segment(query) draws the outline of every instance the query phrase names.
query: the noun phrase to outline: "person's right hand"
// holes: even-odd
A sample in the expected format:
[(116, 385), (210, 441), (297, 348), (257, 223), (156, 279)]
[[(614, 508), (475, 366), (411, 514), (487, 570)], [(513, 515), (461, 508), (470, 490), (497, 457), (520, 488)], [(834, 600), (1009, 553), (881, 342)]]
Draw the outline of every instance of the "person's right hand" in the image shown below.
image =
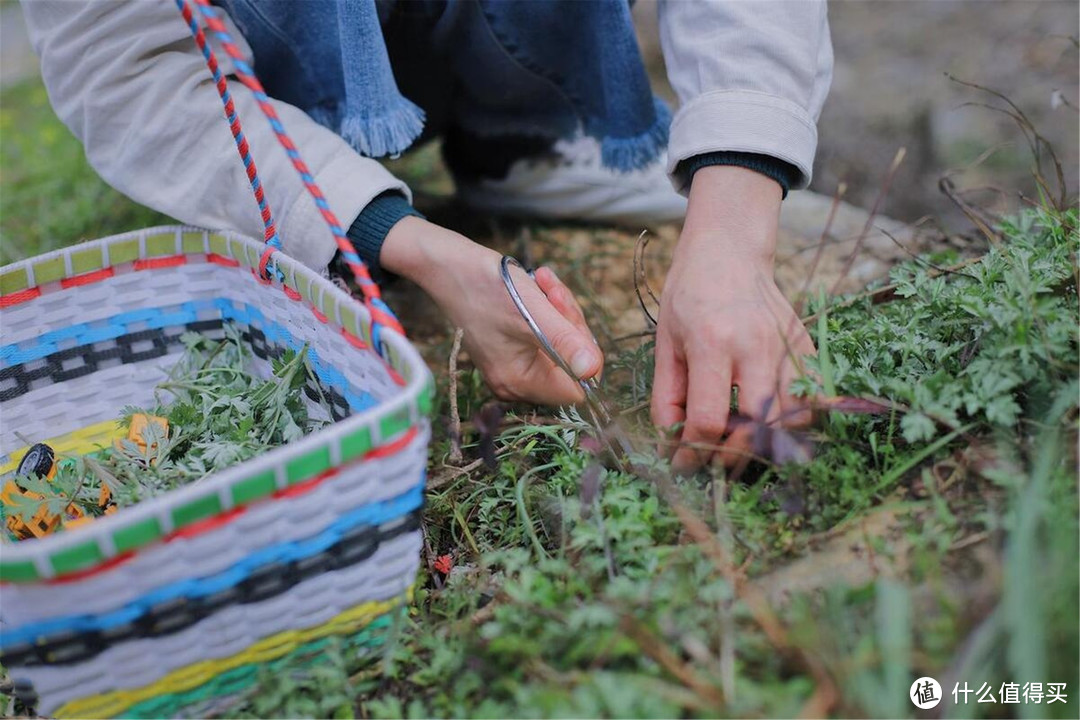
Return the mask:
[[(584, 399), (582, 388), (548, 358), (510, 298), (500, 275), (500, 255), (454, 232), (415, 217), (407, 217), (395, 224), (386, 238), (379, 258), (384, 268), (418, 283), (436, 302), (454, 324), (464, 330), (463, 345), (495, 394), (502, 399), (556, 405), (578, 402)], [(603, 368), (603, 356), (573, 295), (548, 267), (537, 270), (535, 282), (520, 268), (513, 267), (515, 284), (524, 302), (557, 351), (583, 380), (597, 375)]]

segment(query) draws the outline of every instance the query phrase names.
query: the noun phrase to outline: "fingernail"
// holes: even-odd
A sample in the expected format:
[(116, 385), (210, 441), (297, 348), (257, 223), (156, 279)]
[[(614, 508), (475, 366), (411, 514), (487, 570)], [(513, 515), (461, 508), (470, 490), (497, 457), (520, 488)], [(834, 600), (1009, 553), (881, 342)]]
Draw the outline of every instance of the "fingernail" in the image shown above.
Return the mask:
[(572, 357), (570, 363), (570, 367), (579, 378), (584, 378), (586, 374), (591, 370), (594, 365), (594, 354), (587, 349), (580, 349)]

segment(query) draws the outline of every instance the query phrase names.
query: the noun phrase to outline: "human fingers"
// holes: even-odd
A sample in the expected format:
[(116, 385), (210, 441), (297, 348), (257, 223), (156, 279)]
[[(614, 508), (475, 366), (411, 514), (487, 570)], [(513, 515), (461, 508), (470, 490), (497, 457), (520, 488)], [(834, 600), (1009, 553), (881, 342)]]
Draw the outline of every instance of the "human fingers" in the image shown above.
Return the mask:
[(782, 409), (776, 398), (778, 380), (771, 363), (749, 362), (744, 360), (736, 367), (736, 383), (738, 387), (738, 406), (740, 416), (754, 422), (740, 422), (734, 425), (717, 454), (717, 459), (726, 465), (731, 465), (739, 462), (752, 454), (754, 435), (760, 425), (776, 422), (782, 416)]
[[(587, 379), (597, 375), (603, 367), (603, 353), (597, 345), (580, 309), (570, 290), (546, 267), (537, 272), (537, 282), (530, 288), (528, 284), (519, 283), (519, 290), (525, 300), (525, 294), (537, 296), (526, 300), (536, 322), (544, 332), (556, 353), (566, 362), (578, 378)], [(545, 355), (544, 360), (551, 362)]]
[[(650, 407), (652, 422), (662, 432), (667, 432), (676, 425), (683, 422), (686, 416), (687, 375), (685, 363), (676, 354), (673, 343), (666, 333), (660, 332), (657, 337), (655, 352), (655, 365)], [(665, 455), (670, 457), (673, 452), (672, 446), (665, 446), (663, 450)], [(674, 433), (675, 440), (680, 433)]]
[(535, 280), (549, 300), (561, 314), (583, 330), (589, 330), (583, 311), (571, 290), (561, 280), (551, 268), (545, 266), (538, 269), (535, 274)]
[[(699, 352), (690, 356), (687, 363), (688, 380), (686, 420), (681, 439), (682, 445), (672, 459), (672, 467), (678, 472), (690, 472), (711, 461), (715, 448), (720, 445), (721, 439), (728, 425), (731, 396), (731, 370), (727, 358), (721, 357), (718, 363), (714, 352)], [(693, 445), (708, 445), (711, 449), (697, 448)]]

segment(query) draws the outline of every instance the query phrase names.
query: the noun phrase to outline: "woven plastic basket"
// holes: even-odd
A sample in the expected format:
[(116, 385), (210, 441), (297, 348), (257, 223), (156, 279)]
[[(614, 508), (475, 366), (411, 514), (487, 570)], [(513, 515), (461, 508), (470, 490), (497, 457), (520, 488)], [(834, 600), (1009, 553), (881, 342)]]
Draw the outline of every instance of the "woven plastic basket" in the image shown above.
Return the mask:
[(376, 646), (393, 613), (408, 597), (419, 560), (419, 524), (433, 387), (430, 374), (416, 350), (398, 333), (382, 332), (382, 358), (373, 349), (368, 309), (319, 275), (279, 253), (274, 256), (280, 278), (262, 281), (257, 271), (266, 246), (251, 238), (180, 227), (160, 227), (83, 244), (0, 268), (0, 474), (10, 478), (28, 442), (47, 442), (60, 453), (92, 453), (119, 433), (116, 421), (124, 405), (153, 405), (153, 389), (182, 353), (181, 334), (191, 331), (222, 338), (227, 323), (240, 332), (258, 374), (269, 378), (271, 358), (306, 344), (315, 378), (306, 387), (311, 415), (335, 421), (316, 433), (195, 483), (68, 531), (0, 546), (0, 660), (22, 691), (39, 695), (38, 712), (64, 717), (161, 716), (196, 713), (214, 698), (232, 695), (252, 685), (259, 667), (316, 656), (331, 636), (343, 636), (354, 653)]

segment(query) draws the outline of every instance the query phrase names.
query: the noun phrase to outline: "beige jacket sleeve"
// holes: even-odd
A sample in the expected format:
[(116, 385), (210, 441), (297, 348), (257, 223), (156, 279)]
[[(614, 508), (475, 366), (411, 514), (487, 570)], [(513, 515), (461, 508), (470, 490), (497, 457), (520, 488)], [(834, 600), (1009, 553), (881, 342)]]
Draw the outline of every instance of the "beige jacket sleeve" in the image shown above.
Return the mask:
[[(41, 60), (42, 75), (55, 112), (82, 142), (90, 164), (109, 184), (136, 201), (192, 225), (238, 231), (257, 238), (263, 237), (263, 224), (208, 68), (176, 6), (168, 0), (115, 1), (24, 0), (23, 9), (33, 45)], [(314, 269), (322, 269), (333, 256), (337, 246), (249, 91), (236, 80), (229, 85), (286, 252)], [(374, 160), (362, 157), (334, 133), (322, 127), (297, 108), (275, 100), (274, 105), (341, 223), (347, 227), (369, 201), (386, 190), (399, 190), (409, 198), (409, 189)], [(225, 72), (232, 71), (226, 54), (214, 47)]]
[[(739, 151), (769, 155), (788, 162), (802, 171), (796, 189), (809, 185), (817, 142), (816, 123), (828, 92), (832, 74), (833, 60), (825, 0), (661, 0), (659, 12), (661, 39), (669, 79), (681, 102), (670, 129), (668, 171), (672, 174), (680, 161), (706, 152)], [(677, 188), (682, 184), (680, 178), (673, 178)]]

